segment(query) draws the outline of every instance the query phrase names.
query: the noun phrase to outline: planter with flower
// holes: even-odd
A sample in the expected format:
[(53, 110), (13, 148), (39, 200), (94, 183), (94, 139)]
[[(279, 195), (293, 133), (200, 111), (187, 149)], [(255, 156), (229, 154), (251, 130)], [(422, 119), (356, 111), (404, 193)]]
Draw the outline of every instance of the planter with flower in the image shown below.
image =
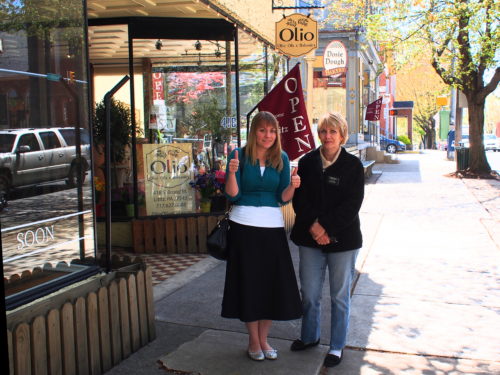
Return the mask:
[(224, 186), (224, 178), (219, 171), (205, 172), (202, 169), (201, 172), (195, 176), (194, 180), (190, 182), (190, 186), (196, 190), (197, 194), (197, 199), (199, 202), (200, 212), (211, 212), (211, 203), (214, 197), (223, 196), (222, 193)]

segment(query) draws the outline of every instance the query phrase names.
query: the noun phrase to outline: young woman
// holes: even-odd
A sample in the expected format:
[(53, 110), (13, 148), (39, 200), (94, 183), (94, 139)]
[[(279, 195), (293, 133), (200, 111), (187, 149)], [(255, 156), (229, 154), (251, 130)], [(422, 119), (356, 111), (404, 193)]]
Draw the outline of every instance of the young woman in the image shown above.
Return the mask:
[(320, 336), (320, 303), (325, 272), (328, 266), (330, 287), (331, 307), (331, 323), (330, 350), (325, 359), (324, 366), (332, 367), (340, 363), (346, 339), (349, 322), (350, 293), (356, 257), (362, 245), (362, 236), (360, 228), (359, 212), (364, 196), (364, 172), (362, 164), (358, 158), (348, 153), (341, 146), (346, 143), (348, 135), (347, 123), (339, 113), (327, 113), (320, 120), (318, 130), (321, 146), (300, 159), (298, 171), (302, 182), (293, 199), (293, 205), (296, 215), (296, 220), (290, 238), (299, 246), (300, 262), (300, 275), (303, 309), (301, 337), (292, 343), (291, 350), (296, 351), (303, 350), (319, 344)]
[(225, 193), (234, 204), (230, 214), (230, 229), (228, 238), (230, 253), (227, 263), (226, 276), (221, 315), (226, 318), (236, 318), (246, 323), (249, 336), (248, 355), (252, 360), (277, 359), (278, 353), (268, 344), (267, 337), (273, 320), (291, 320), (300, 318), (302, 312), (299, 292), (284, 228), (284, 223), (280, 206), (292, 199), (295, 189), (300, 186), (300, 180), (295, 171), (290, 177), (290, 166), (288, 157), (281, 149), (278, 122), (270, 112), (260, 112), (253, 118), (246, 147), (234, 150), (229, 157), (226, 175)]

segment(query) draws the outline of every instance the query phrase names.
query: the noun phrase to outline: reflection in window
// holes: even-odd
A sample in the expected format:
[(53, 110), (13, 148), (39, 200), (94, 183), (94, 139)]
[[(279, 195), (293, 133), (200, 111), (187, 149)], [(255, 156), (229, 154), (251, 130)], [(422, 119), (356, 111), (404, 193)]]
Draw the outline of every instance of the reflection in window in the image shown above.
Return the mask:
[(31, 151), (38, 151), (40, 150), (40, 146), (38, 141), (35, 135), (33, 134), (26, 134), (21, 136), (19, 140), (17, 150), (22, 151), (21, 147), (24, 146), (30, 147), (25, 151), (33, 152)]
[(14, 142), (16, 138), (15, 134), (10, 134), (0, 133), (0, 151), (1, 153), (5, 153), (12, 152), (13, 150)]
[(61, 147), (61, 144), (57, 136), (54, 132), (40, 132), (39, 134), (42, 140), (43, 146), (44, 144), (44, 149), (47, 150)]
[[(24, 279), (14, 287), (11, 283), (6, 289), (8, 307), (13, 299), (23, 302), (57, 290), (71, 279), (83, 278), (85, 273), (95, 270), (95, 259), (91, 186), (85, 182), (91, 150), (74, 147), (63, 150), (63, 142), (54, 129), (63, 127), (88, 129), (87, 75), (85, 55), (84, 10), (81, 0), (8, 1), (15, 6), (3, 8), (0, 23), (0, 36), (4, 46), (0, 60), (0, 146), (6, 154), (0, 156), (10, 160), (0, 172), (0, 212), (2, 253), (5, 278), (13, 278), (26, 272), (40, 277)], [(61, 151), (48, 151), (57, 148)]]

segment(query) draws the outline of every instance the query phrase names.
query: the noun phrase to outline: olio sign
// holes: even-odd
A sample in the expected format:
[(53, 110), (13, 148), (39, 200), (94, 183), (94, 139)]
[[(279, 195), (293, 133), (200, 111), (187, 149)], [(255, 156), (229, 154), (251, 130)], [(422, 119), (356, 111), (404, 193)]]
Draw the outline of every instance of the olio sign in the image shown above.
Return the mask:
[(326, 76), (330, 76), (345, 72), (347, 71), (347, 67), (348, 57), (347, 50), (345, 46), (340, 40), (334, 40), (329, 43), (325, 49), (323, 57), (324, 70), (323, 74)]
[(276, 48), (286, 55), (294, 57), (299, 57), (304, 55), (317, 48), (318, 31), (317, 30), (317, 22), (311, 18), (299, 13), (295, 13), (282, 19), (278, 22), (276, 22)]

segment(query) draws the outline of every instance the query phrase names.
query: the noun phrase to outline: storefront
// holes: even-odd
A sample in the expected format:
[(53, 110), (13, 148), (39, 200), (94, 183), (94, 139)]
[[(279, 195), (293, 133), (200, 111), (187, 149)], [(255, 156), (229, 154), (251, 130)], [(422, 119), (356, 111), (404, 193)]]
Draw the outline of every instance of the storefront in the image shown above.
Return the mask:
[(306, 57), (302, 76), (307, 77), (306, 84), (307, 89), (308, 111), (314, 127), (325, 112), (332, 111), (340, 112), (346, 117), (349, 127), (349, 138), (346, 147), (363, 159), (365, 158), (365, 149), (375, 143), (379, 135), (379, 123), (365, 120), (366, 106), (378, 98), (378, 76), (381, 64), (376, 47), (371, 41), (367, 40), (361, 31), (350, 31), (340, 32), (324, 29), (319, 32), (319, 47), (311, 57)]
[[(89, 18), (89, 55), (93, 90), (92, 101), (98, 110), (105, 93), (126, 74), (131, 80), (113, 96), (124, 107), (130, 109), (130, 121), (127, 126), (132, 130), (129, 145), (124, 146), (123, 156), (113, 162), (112, 203), (114, 226), (120, 233), (113, 242), (123, 246), (134, 246), (129, 223), (131, 219), (178, 218), (219, 215), (227, 208), (222, 192), (226, 159), (231, 149), (246, 142), (247, 127), (246, 115), (287, 72), (287, 59), (274, 51), (269, 40), (274, 23), (271, 21), (257, 33), (251, 26), (262, 19), (239, 17), (234, 14), (195, 3), (210, 14), (197, 18), (155, 17), (154, 12), (148, 17), (107, 17), (106, 11), (96, 11), (96, 16)], [(104, 216), (103, 200), (99, 191), (106, 184), (103, 173), (103, 149), (98, 145), (94, 151), (98, 218)], [(264, 7), (268, 17), (272, 7)]]

